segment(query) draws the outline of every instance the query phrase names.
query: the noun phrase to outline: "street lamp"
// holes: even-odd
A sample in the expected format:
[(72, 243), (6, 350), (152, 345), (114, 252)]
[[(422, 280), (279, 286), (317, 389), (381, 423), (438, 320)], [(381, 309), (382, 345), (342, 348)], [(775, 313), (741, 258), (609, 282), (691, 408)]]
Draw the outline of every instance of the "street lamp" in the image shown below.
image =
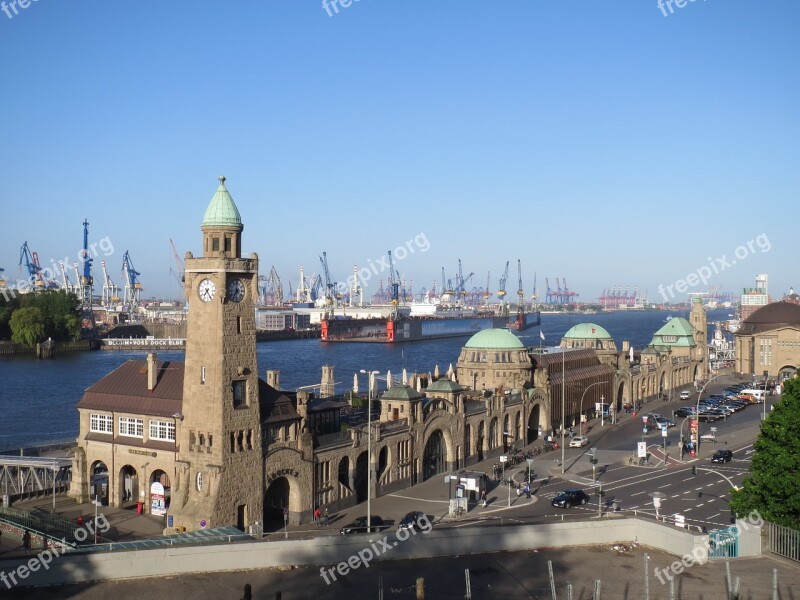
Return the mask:
[(371, 439), (371, 417), (372, 395), (372, 385), (371, 385), (373, 376), (379, 374), (378, 370), (370, 371), (361, 369), (360, 372), (368, 375), (368, 421), (367, 425), (368, 431), (368, 459), (367, 463), (368, 471), (367, 508), (367, 533), (371, 533), (371, 486), (372, 474)]
[(601, 427), (605, 426), (604, 425), (604, 415), (605, 411), (604, 406), (604, 397), (601, 393), (601, 405), (600, 403), (601, 409)]
[(694, 417), (697, 421), (697, 439), (695, 445), (695, 457), (699, 458), (700, 437), (699, 428), (700, 419), (699, 410), (700, 399), (706, 388), (711, 382), (718, 378), (722, 376), (722, 373), (714, 376), (704, 383), (700, 390), (699, 389), (696, 405), (696, 409)]
[(564, 425), (565, 417), (565, 390), (566, 386), (565, 379), (565, 348), (562, 348), (562, 376), (561, 421), (561, 473), (565, 474), (565, 434)]
[(763, 419), (761, 420), (766, 420), (766, 415), (767, 399), (766, 401), (767, 393), (767, 387), (769, 371), (764, 369), (763, 373), (764, 377), (764, 394), (763, 405), (764, 403), (763, 410)]
[(531, 479), (531, 472), (533, 460), (533, 458), (527, 455), (526, 460), (528, 467), (528, 485), (530, 489)]
[[(581, 431), (581, 435), (584, 435), (583, 426), (583, 401), (585, 397), (586, 392), (593, 386), (603, 384), (608, 382), (604, 381), (601, 381), (593, 383), (586, 387), (582, 395), (580, 405)], [(602, 400), (602, 394), (601, 397)]]

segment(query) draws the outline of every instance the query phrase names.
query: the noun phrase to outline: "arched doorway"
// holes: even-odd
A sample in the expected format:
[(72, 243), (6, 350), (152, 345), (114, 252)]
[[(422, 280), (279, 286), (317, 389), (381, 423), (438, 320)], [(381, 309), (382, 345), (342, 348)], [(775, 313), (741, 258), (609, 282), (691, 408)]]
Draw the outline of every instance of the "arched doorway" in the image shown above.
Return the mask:
[(490, 422), (489, 431), (489, 435), (488, 442), (490, 450), (494, 448), (498, 445), (498, 422), (497, 417), (493, 417)]
[(389, 460), (388, 457), (388, 447), (385, 446), (379, 451), (378, 462), (376, 477), (376, 484), (388, 483), (388, 481), (382, 481), (382, 477), (383, 477), (387, 469)]
[(444, 437), (441, 431), (437, 429), (431, 435), (426, 443), (423, 455), (423, 480), (426, 480), (433, 476), (445, 471), (446, 459), (446, 449)]
[(778, 377), (781, 382), (785, 379), (795, 377), (797, 370), (795, 366), (790, 365), (786, 365), (780, 369), (778, 373)]
[(535, 404), (532, 408), (528, 421), (527, 442), (529, 444), (537, 440), (541, 434), (542, 423), (541, 425), (540, 418), (541, 408), (539, 404)]
[(516, 413), (515, 418), (514, 436), (514, 440), (521, 440), (521, 411)]
[(478, 428), (478, 434), (476, 442), (476, 446), (478, 457), (478, 462), (484, 461), (484, 450), (485, 426), (484, 421), (480, 421)]
[(139, 494), (138, 475), (135, 468), (129, 465), (125, 465), (120, 471), (120, 479), (119, 496), (120, 504), (132, 502), (137, 502), (139, 498)]
[(265, 494), (264, 507), (264, 532), (276, 531), (286, 526), (284, 515), (288, 516), (290, 493), (290, 485), (288, 480), (284, 477), (279, 477), (270, 484)]
[(356, 470), (354, 480), (354, 490), (356, 494), (356, 498), (358, 503), (365, 501), (367, 499), (368, 479), (368, 457), (367, 452), (363, 452), (356, 458)]
[(615, 412), (621, 411), (624, 403), (625, 403), (624, 396), (624, 392), (625, 382), (620, 380), (616, 397), (615, 408)]
[(171, 495), (170, 479), (164, 470), (155, 470), (151, 475), (149, 488), (150, 498), (149, 506), (151, 514), (161, 515), (165, 514), (170, 505)]
[(345, 455), (339, 462), (337, 479), (340, 484), (351, 491), (349, 458)]
[(464, 442), (465, 454), (465, 458), (472, 456), (473, 452), (471, 434), (471, 426), (467, 423), (465, 426)]
[(100, 461), (96, 461), (90, 468), (89, 487), (89, 495), (92, 500), (97, 499), (103, 505), (109, 505), (109, 484), (108, 469), (104, 462)]

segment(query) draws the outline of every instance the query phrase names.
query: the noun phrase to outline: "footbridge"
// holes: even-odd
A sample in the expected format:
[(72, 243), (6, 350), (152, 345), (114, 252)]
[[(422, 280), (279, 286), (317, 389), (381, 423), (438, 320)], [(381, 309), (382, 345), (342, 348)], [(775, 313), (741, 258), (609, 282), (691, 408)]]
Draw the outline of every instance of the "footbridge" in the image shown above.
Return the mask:
[(72, 459), (61, 457), (36, 457), (0, 455), (0, 494), (3, 498), (3, 504), (7, 506), (12, 500), (60, 493), (68, 489), (71, 478)]

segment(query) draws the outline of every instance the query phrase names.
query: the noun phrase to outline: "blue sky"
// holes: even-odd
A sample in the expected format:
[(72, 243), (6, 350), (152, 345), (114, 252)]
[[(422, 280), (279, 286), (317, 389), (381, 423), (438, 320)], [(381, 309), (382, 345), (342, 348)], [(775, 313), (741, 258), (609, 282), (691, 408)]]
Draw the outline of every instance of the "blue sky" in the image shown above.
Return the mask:
[(199, 254), (201, 217), (223, 174), (245, 222), (243, 250), (259, 254), (264, 275), (273, 264), (285, 283), (297, 286), (299, 265), (318, 273), (318, 255), (326, 251), (335, 280), (422, 235), (430, 246), (397, 262), (397, 269), (419, 288), (456, 272), (459, 257), (474, 286), (483, 286), (490, 270), (494, 289), (507, 259), (511, 261), (510, 290), (516, 290), (516, 260), (522, 258), (526, 288), (562, 277), (588, 302), (610, 285), (637, 286), (656, 301), (662, 289), (728, 256), (707, 284), (738, 292), (765, 271), (774, 296), (794, 285), (798, 244), (792, 217), (800, 189), (800, 61), (800, 3), (791, 1), (715, 0), (691, 2), (665, 17), (654, 0), (600, 2), (359, 0), (330, 17), (318, 0), (132, 3), (38, 0), (9, 18), (0, 11), (0, 71), (3, 91), (0, 265), (9, 279), (17, 277), (20, 247), (25, 240), (45, 264), (79, 254), (84, 217), (90, 221), (90, 241), (110, 240), (109, 272), (119, 284), (123, 252), (128, 249), (148, 295), (178, 296), (170, 244)]

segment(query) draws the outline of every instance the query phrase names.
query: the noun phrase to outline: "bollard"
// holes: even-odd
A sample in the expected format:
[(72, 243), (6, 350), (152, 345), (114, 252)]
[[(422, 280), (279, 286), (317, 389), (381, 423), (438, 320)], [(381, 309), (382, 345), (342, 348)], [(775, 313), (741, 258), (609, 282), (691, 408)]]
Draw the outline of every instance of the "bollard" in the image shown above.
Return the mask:
[(424, 582), (424, 578), (418, 578), (416, 581), (416, 600), (424, 600), (425, 596)]
[(243, 595), (242, 600), (252, 600), (252, 596), (251, 585), (249, 584), (245, 584), (244, 587), (244, 591)]

